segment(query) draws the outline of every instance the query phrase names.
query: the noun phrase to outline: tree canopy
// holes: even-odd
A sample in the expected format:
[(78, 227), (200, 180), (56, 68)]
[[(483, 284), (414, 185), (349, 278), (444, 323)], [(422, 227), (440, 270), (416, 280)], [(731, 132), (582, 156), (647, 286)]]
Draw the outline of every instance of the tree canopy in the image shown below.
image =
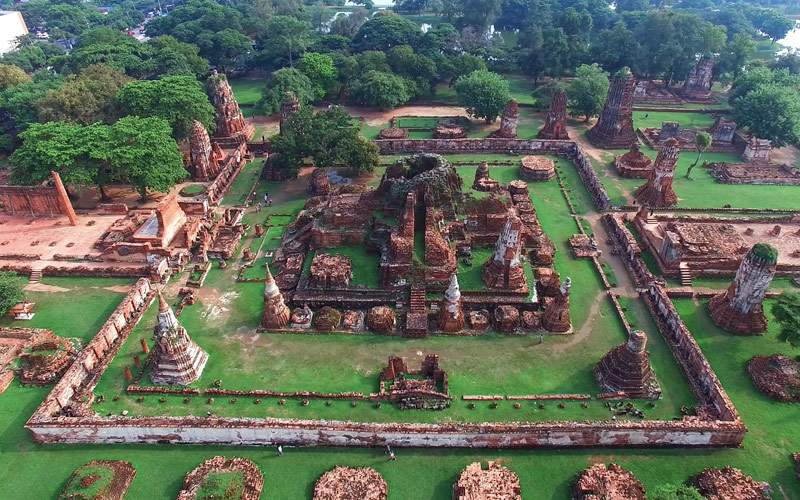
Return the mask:
[(772, 309), (774, 315), (781, 327), (779, 338), (795, 347), (800, 346), (800, 293), (794, 292), (784, 292), (777, 300)]
[(484, 119), (488, 122), (494, 121), (500, 114), (511, 97), (508, 82), (499, 74), (484, 70), (477, 70), (458, 78), (455, 84), (455, 88), (460, 103), (464, 105), (470, 115)]
[(160, 117), (166, 119), (172, 128), (172, 135), (177, 139), (187, 138), (194, 120), (201, 122), (209, 131), (213, 131), (215, 126), (215, 112), (202, 85), (192, 76), (177, 75), (149, 81), (137, 81), (129, 83), (122, 88), (117, 95), (117, 99), (125, 114), (143, 117)]
[(122, 72), (106, 65), (90, 65), (77, 74), (68, 76), (58, 89), (49, 90), (36, 104), (39, 117), (42, 121), (65, 121), (88, 125), (96, 122), (111, 123), (119, 117), (120, 112), (116, 97), (118, 91), (127, 83), (132, 80)]
[(9, 310), (12, 307), (24, 299), (24, 295), (22, 287), (22, 281), (14, 272), (0, 272), (0, 315), (5, 315)]
[[(583, 65), (577, 68), (575, 78), (571, 80), (567, 88), (568, 99), (568, 103), (571, 114), (575, 116), (584, 116), (587, 122), (592, 117), (600, 114), (604, 105), (609, 86), (609, 81), (608, 74), (603, 71), (596, 63), (591, 65)], [(621, 71), (626, 70), (624, 67)]]

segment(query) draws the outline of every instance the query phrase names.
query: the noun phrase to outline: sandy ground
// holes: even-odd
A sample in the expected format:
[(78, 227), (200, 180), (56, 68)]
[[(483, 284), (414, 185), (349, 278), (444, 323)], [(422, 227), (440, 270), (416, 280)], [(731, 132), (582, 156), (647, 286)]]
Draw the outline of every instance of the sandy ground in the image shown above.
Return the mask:
[(777, 148), (772, 151), (771, 156), (773, 162), (793, 166), (798, 166), (798, 160), (800, 160), (800, 151), (797, 147), (789, 145), (781, 148)]
[[(52, 285), (48, 285), (41, 283), (28, 283), (24, 288), (25, 291), (40, 292), (51, 292), (49, 293), (67, 292), (71, 289)], [(127, 292), (127, 286), (126, 289)]]

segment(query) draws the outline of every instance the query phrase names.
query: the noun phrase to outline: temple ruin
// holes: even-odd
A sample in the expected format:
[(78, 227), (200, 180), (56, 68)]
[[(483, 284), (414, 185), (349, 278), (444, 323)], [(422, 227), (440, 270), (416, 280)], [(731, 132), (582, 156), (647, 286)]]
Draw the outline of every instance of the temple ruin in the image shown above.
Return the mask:
[(225, 154), (217, 143), (212, 143), (208, 132), (202, 123), (196, 120), (193, 123), (188, 141), (189, 145), (189, 152), (185, 162), (186, 166), (190, 173), (193, 180), (202, 181), (207, 181), (215, 179), (222, 169), (222, 163), (225, 157)]
[(245, 120), (225, 75), (214, 70), (207, 83), (210, 100), (216, 111), (216, 122), (215, 139), (224, 146), (228, 146), (245, 143), (252, 138), (255, 132), (254, 126)]
[(599, 463), (584, 470), (578, 477), (573, 488), (572, 499), (577, 500), (612, 499), (621, 500), (645, 500), (645, 489), (639, 480), (629, 471), (614, 463), (607, 465)]
[(386, 500), (388, 496), (388, 485), (381, 475), (374, 469), (367, 467), (358, 468), (338, 466), (323, 474), (317, 481), (315, 485), (312, 500)]
[(690, 483), (694, 485), (702, 496), (709, 500), (726, 500), (730, 499), (755, 500), (766, 500), (773, 498), (771, 486), (765, 482), (760, 482), (745, 474), (741, 470), (731, 467), (709, 468), (691, 478)]
[(661, 388), (650, 365), (647, 349), (647, 335), (642, 330), (635, 330), (630, 333), (627, 342), (614, 348), (602, 358), (594, 370), (594, 375), (604, 393), (615, 393), (623, 397), (634, 399), (658, 399), (661, 395)]
[(542, 139), (569, 140), (569, 136), (566, 128), (567, 108), (567, 96), (565, 90), (559, 89), (553, 94), (543, 128), (537, 133), (537, 138)]
[(609, 149), (618, 149), (627, 148), (637, 142), (637, 137), (633, 127), (632, 111), (633, 101), (633, 93), (636, 82), (635, 78), (628, 68), (624, 68), (615, 74), (610, 84), (605, 104), (596, 124), (590, 129), (587, 135), (590, 141), (598, 147)]
[(622, 155), (615, 157), (614, 165), (620, 176), (628, 178), (648, 178), (652, 169), (652, 160), (646, 155), (641, 152), (638, 143), (632, 145), (629, 151)]
[(264, 309), (261, 322), (261, 327), (265, 329), (275, 329), (284, 328), (288, 324), (290, 317), (290, 311), (288, 307), (284, 302), (283, 296), (272, 275), (268, 264), (265, 264), (266, 269), (266, 273), (264, 293)]
[(693, 67), (687, 76), (681, 91), (681, 96), (691, 101), (708, 101), (711, 97), (711, 93), (714, 63), (713, 58), (706, 56), (702, 56)]
[(506, 105), (501, 116), (501, 120), (499, 129), (492, 133), (490, 137), (503, 138), (517, 138), (517, 129), (519, 118), (519, 107), (517, 101), (514, 99), (510, 99)]
[(634, 197), (640, 205), (650, 207), (668, 207), (677, 204), (678, 199), (673, 189), (672, 184), (680, 150), (679, 143), (676, 139), (668, 139), (659, 151), (652, 169), (648, 175), (647, 183), (636, 190)]
[(572, 283), (571, 278), (567, 277), (560, 285), (558, 293), (546, 303), (543, 315), (541, 321), (544, 329), (551, 332), (562, 333), (566, 333), (572, 330), (569, 306), (569, 294)]
[(462, 303), (461, 295), (457, 275), (453, 274), (450, 279), (449, 285), (444, 294), (443, 300), (440, 305), (439, 318), (439, 327), (441, 331), (450, 333), (459, 331), (463, 329), (465, 324), (465, 318)]
[(768, 288), (775, 274), (778, 255), (778, 250), (766, 243), (758, 243), (752, 247), (741, 261), (735, 277), (728, 289), (712, 298), (709, 304), (709, 310), (711, 317), (716, 325), (732, 333), (741, 334), (756, 334), (763, 333), (767, 326), (767, 321), (762, 304)]
[(410, 370), (403, 358), (393, 356), (389, 358), (387, 367), (383, 369), (379, 377), (379, 390), (375, 398), (390, 401), (402, 409), (421, 409), (438, 410), (448, 407), (452, 398), (449, 395), (447, 373), (439, 367), (439, 357), (434, 354), (429, 354), (424, 357), (420, 370)]
[(519, 290), (527, 290), (527, 282), (522, 264), (520, 252), (523, 226), (522, 222), (516, 215), (511, 214), (506, 221), (496, 242), (493, 256), (485, 264), (483, 272), (483, 280), (487, 287), (492, 288)]
[(180, 324), (172, 309), (160, 293), (158, 295), (159, 303), (158, 322), (154, 330), (154, 338), (155, 346), (152, 352), (151, 373), (151, 379), (154, 384), (169, 385), (189, 385), (199, 379), (208, 360), (208, 354), (192, 341), (184, 327)]

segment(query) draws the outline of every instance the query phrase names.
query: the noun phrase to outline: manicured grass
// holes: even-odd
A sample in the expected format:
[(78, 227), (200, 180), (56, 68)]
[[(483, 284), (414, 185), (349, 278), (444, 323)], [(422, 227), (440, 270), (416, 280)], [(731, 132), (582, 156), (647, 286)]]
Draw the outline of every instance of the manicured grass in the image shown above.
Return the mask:
[(227, 206), (232, 206), (244, 204), (250, 191), (261, 173), (264, 161), (259, 159), (247, 164), (238, 175), (227, 194), (224, 197), (221, 204)]
[(426, 128), (433, 129), (439, 124), (439, 118), (435, 117), (399, 117), (397, 120), (397, 126), (400, 128)]
[[(678, 208), (721, 208), (727, 205), (734, 208), (769, 209), (800, 209), (800, 186), (752, 185), (743, 184), (737, 185), (718, 183), (710, 174), (708, 169), (701, 168), (702, 162), (722, 162), (737, 163), (741, 162), (740, 156), (732, 153), (703, 153), (700, 165), (692, 169), (691, 180), (685, 177), (690, 165), (696, 160), (697, 152), (687, 151), (680, 154), (672, 186), (679, 197)], [(593, 165), (606, 189), (613, 203), (619, 205), (632, 203), (634, 190), (645, 183), (645, 179), (627, 179), (618, 177), (612, 163), (614, 154), (621, 154), (625, 151), (613, 150), (604, 155), (604, 162), (593, 161)], [(657, 151), (643, 146), (641, 150), (653, 159), (657, 156)]]
[(230, 84), (233, 90), (235, 96), (240, 106), (244, 107), (253, 106), (261, 99), (261, 93), (266, 83), (261, 79), (237, 78), (230, 80)]
[(676, 122), (680, 124), (681, 128), (698, 128), (705, 129), (713, 126), (714, 119), (711, 115), (700, 113), (684, 113), (656, 111), (634, 111), (633, 116), (635, 128), (661, 128), (663, 122)]

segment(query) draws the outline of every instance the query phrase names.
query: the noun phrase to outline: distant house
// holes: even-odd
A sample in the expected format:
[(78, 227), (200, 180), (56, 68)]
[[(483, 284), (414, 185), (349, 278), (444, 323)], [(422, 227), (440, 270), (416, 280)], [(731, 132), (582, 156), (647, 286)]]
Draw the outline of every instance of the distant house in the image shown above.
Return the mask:
[(16, 48), (15, 40), (20, 36), (28, 34), (29, 32), (25, 22), (20, 12), (16, 11), (0, 11), (0, 55), (13, 50)]

